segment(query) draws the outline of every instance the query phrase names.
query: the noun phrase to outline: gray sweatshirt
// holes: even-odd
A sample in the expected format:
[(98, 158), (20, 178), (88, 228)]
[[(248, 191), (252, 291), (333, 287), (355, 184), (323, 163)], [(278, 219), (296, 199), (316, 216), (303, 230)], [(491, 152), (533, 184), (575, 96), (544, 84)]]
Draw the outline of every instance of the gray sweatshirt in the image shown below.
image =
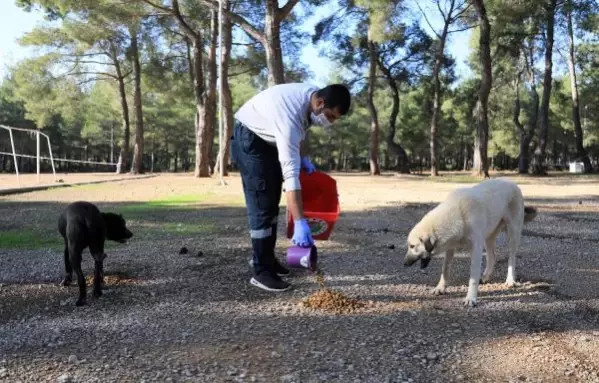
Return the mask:
[(300, 144), (305, 138), (305, 134), (311, 123), (310, 116), (310, 98), (319, 88), (303, 83), (278, 84), (259, 93), (246, 102), (235, 114), (235, 118), (256, 134), (267, 142), (277, 147), (279, 159), (281, 165), (285, 190), (288, 191), (301, 189), (299, 178), (301, 161), (300, 154)]

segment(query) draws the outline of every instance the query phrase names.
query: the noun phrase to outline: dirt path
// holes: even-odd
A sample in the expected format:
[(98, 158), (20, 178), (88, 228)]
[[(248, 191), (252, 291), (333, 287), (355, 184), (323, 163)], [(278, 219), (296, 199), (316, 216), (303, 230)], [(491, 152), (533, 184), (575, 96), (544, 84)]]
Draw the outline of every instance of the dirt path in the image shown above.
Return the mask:
[[(425, 271), (401, 265), (407, 232), (427, 210), (454, 188), (467, 185), (449, 182), (432, 182), (416, 177), (387, 176), (375, 179), (358, 175), (336, 175), (343, 213), (330, 241), (319, 243), (320, 260), (328, 286), (368, 303), (354, 314), (336, 315), (308, 311), (298, 303), (318, 288), (312, 273), (294, 270), (292, 292), (272, 295), (249, 286), (247, 223), (239, 179), (232, 176), (224, 188), (215, 180), (196, 180), (187, 175), (162, 175), (157, 178), (43, 191), (0, 198), (0, 381), (161, 382), (496, 382), (599, 382), (598, 271), (599, 181), (591, 178), (554, 178), (546, 181), (518, 177), (527, 202), (540, 208), (537, 219), (526, 226), (518, 261), (519, 288), (507, 289), (502, 285), (507, 268), (503, 237), (498, 238), (500, 260), (492, 282), (481, 289), (479, 307), (465, 310), (460, 303), (466, 292), (469, 262), (464, 254), (458, 254), (448, 295), (436, 298), (429, 293), (439, 279), (441, 260), (434, 259)], [(82, 308), (73, 307), (77, 288), (62, 289), (56, 285), (62, 274), (62, 249), (55, 227), (57, 214), (69, 202), (82, 199), (96, 202), (102, 209), (122, 212), (135, 236), (129, 245), (110, 245), (105, 271), (110, 277), (103, 297)], [(278, 254), (282, 257), (288, 244), (281, 224)], [(86, 255), (84, 271), (91, 273), (91, 257)], [(190, 249), (188, 254), (178, 255), (182, 245)]]

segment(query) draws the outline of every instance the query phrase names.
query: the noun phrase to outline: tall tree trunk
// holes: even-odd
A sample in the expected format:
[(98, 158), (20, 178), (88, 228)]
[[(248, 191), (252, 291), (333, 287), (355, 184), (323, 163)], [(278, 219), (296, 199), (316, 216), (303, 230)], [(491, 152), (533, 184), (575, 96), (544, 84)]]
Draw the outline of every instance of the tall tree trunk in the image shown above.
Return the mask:
[(143, 173), (144, 130), (143, 112), (142, 108), (141, 85), (141, 70), (139, 57), (138, 34), (138, 30), (136, 29), (131, 31), (131, 49), (133, 65), (134, 85), (134, 99), (136, 123), (135, 144), (131, 172), (134, 174), (139, 174)]
[(124, 76), (123, 76), (115, 45), (111, 40), (110, 45), (110, 52), (113, 63), (114, 64), (117, 77), (120, 100), (121, 106), (123, 130), (123, 143), (121, 146), (116, 168), (116, 174), (123, 174), (129, 167), (130, 130), (130, 124), (129, 111), (125, 86)]
[[(231, 90), (228, 77), (228, 71), (230, 63), (232, 43), (232, 24), (228, 18), (223, 18), (223, 35), (222, 39), (223, 47), (221, 60), (223, 81), (222, 79), (222, 102), (224, 125), (224, 143), (225, 147), (223, 165), (224, 163), (223, 175), (228, 175), (228, 168), (230, 153), (230, 138), (233, 133), (234, 117), (233, 113), (232, 96)], [(223, 0), (223, 7), (228, 11), (230, 7), (230, 0)]]
[(433, 106), (430, 130), (430, 150), (431, 172), (431, 176), (438, 176), (437, 155), (437, 134), (441, 110), (441, 85), (440, 74), (443, 62), (444, 54), (444, 49), (448, 33), (449, 24), (446, 20), (439, 43), (439, 48), (435, 58), (432, 76), (433, 80)]
[[(236, 24), (255, 40), (261, 43), (265, 50), (268, 70), (268, 87), (286, 82), (285, 81), (282, 50), (281, 48), (280, 27), (281, 23), (287, 18), (299, 0), (289, 0), (280, 8), (278, 0), (267, 0), (264, 2), (265, 8), (264, 30), (260, 31), (243, 17), (238, 14), (229, 11), (226, 5), (224, 14), (231, 22)], [(219, 5), (217, 1), (201, 2), (213, 9), (218, 9)]]
[(214, 10), (211, 13), (211, 26), (210, 43), (208, 55), (208, 61), (207, 70), (208, 68), (207, 85), (205, 98), (206, 118), (207, 144), (208, 157), (211, 165), (214, 160), (213, 150), (217, 107), (216, 93), (217, 79), (217, 60), (218, 30), (218, 12)]
[[(514, 84), (515, 96), (513, 111), (513, 122), (520, 136), (519, 149), (519, 164), (518, 168), (520, 174), (528, 174), (529, 164), (530, 145), (534, 128), (536, 125), (536, 111), (531, 118), (530, 124), (534, 127), (531, 129), (527, 130), (520, 121), (521, 107), (521, 103), (519, 94), (520, 80), (521, 73), (519, 73)], [(537, 110), (538, 108), (538, 94), (536, 100)], [(536, 103), (533, 97), (533, 105)]]
[(548, 137), (549, 123), (550, 100), (552, 85), (552, 57), (554, 38), (555, 13), (557, 0), (548, 0), (549, 4), (545, 10), (546, 14), (545, 68), (542, 99), (540, 113), (539, 142), (535, 152), (535, 160), (534, 173), (538, 175), (547, 175), (546, 156), (546, 149)]
[(195, 126), (195, 164), (194, 177), (210, 177), (209, 161), (210, 159), (208, 152), (209, 144), (209, 129), (207, 126), (207, 117), (206, 106), (204, 96), (203, 50), (203, 40), (201, 35), (197, 33), (192, 43), (194, 62), (194, 91), (196, 107)]
[(378, 162), (379, 130), (379, 125), (376, 107), (374, 104), (374, 94), (376, 82), (376, 73), (377, 61), (376, 46), (373, 41), (369, 40), (368, 42), (369, 56), (368, 92), (368, 109), (370, 113), (371, 121), (371, 129), (370, 152), (369, 160), (370, 164), (370, 175), (380, 175), (380, 170)]
[(264, 33), (266, 45), (265, 48), (268, 71), (268, 86), (271, 86), (285, 83), (283, 60), (280, 33), (280, 22), (278, 1), (274, 0), (266, 0), (265, 27)]
[(482, 68), (482, 76), (477, 103), (475, 108), (476, 120), (476, 130), (474, 160), (474, 173), (479, 176), (489, 178), (489, 167), (487, 154), (488, 136), (488, 100), (492, 82), (492, 74), (490, 48), (490, 39), (491, 29), (483, 0), (473, 0), (474, 5), (478, 14), (480, 28), (479, 47), (480, 60)]
[(587, 173), (592, 171), (592, 166), (587, 153), (583, 145), (583, 134), (580, 115), (579, 95), (578, 91), (577, 82), (575, 62), (575, 47), (572, 14), (574, 6), (573, 1), (569, 0), (567, 7), (567, 17), (569, 46), (569, 55), (568, 66), (570, 74), (572, 99), (572, 116), (575, 133), (575, 137), (576, 151), (578, 159), (582, 161), (584, 165), (584, 172)]
[(389, 128), (386, 142), (388, 148), (393, 154), (397, 156), (397, 170), (402, 174), (410, 174), (410, 163), (408, 155), (402, 146), (394, 141), (396, 130), (397, 117), (399, 113), (400, 99), (399, 87), (388, 68), (387, 69), (379, 59), (378, 65), (385, 76), (392, 92), (392, 110), (389, 119)]

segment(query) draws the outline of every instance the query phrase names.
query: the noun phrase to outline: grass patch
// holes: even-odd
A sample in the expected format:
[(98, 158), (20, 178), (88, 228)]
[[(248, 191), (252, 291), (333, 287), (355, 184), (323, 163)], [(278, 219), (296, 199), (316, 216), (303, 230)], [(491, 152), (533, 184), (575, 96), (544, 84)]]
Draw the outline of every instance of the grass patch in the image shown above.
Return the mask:
[(0, 232), (0, 240), (1, 248), (8, 249), (28, 249), (51, 248), (61, 248), (64, 242), (58, 233), (43, 233), (25, 230), (11, 230), (9, 231)]
[[(42, 232), (24, 229), (26, 230), (12, 230), (0, 232), (0, 249), (21, 249), (26, 250), (45, 249), (50, 248), (62, 252), (64, 244), (63, 240), (59, 233), (50, 231)], [(111, 249), (120, 246), (120, 244), (106, 239), (105, 244), (105, 249)]]
[(228, 207), (239, 206), (243, 206), (244, 200), (237, 197), (225, 196), (208, 193), (203, 194), (175, 195), (164, 198), (152, 200), (145, 202), (135, 203), (122, 206), (116, 208), (112, 208), (113, 211), (124, 214), (127, 220), (127, 216), (135, 218), (157, 212), (162, 213), (166, 211), (177, 211), (193, 210), (204, 204), (222, 204)]
[(142, 237), (151, 236), (157, 239), (163, 239), (167, 236), (176, 236), (203, 235), (215, 233), (218, 230), (216, 225), (211, 223), (185, 223), (169, 222), (160, 224), (142, 227), (140, 227), (139, 232)]

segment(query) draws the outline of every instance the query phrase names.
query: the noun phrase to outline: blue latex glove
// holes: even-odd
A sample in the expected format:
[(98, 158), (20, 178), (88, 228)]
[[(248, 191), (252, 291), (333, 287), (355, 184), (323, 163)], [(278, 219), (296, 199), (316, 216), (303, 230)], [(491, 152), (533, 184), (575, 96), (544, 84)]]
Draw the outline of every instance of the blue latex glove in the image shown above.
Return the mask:
[(305, 156), (301, 158), (301, 168), (306, 171), (307, 174), (310, 174), (316, 171), (316, 167), (312, 164), (309, 158), (310, 157)]
[(294, 222), (294, 234), (292, 240), (294, 244), (300, 247), (311, 247), (314, 243), (311, 232), (310, 228), (306, 219), (301, 219)]

